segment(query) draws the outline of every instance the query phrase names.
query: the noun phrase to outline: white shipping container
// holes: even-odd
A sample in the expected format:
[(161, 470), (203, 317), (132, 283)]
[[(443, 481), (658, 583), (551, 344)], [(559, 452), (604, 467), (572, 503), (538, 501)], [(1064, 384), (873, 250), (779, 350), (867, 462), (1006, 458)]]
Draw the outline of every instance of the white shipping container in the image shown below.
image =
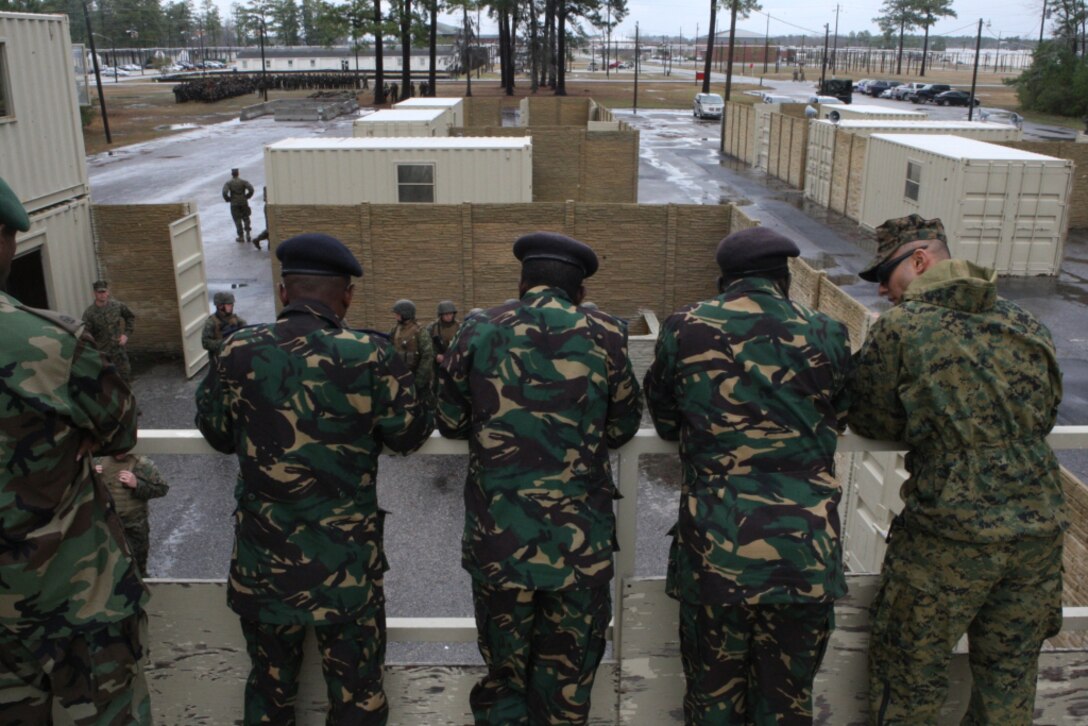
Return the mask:
[(915, 213), (927, 218), (939, 217), (944, 222), (952, 254), (1009, 275), (1051, 275), (1059, 269), (1069, 216), (1068, 204), (1074, 167), (1071, 161), (950, 135), (878, 134), (871, 136), (865, 164), (865, 180), (859, 223), (870, 231), (888, 219)]
[(528, 137), (506, 138), (455, 137), (451, 138), (303, 138), (287, 139), (265, 147), (265, 170), (269, 204), (339, 205), (408, 202), (435, 203), (516, 203), (532, 201), (532, 141)]
[(460, 128), (465, 126), (464, 111), (464, 99), (460, 98), (426, 97), (414, 97), (394, 104), (394, 109), (447, 109), (451, 111), (453, 118), (453, 126)]
[(13, 189), (30, 212), (88, 193), (88, 188), (81, 120), (77, 99), (67, 16), (12, 13), (0, 13), (0, 175)]
[(79, 319), (85, 307), (93, 301), (91, 287), (98, 274), (88, 198), (84, 197), (31, 213), (31, 227), (29, 231), (17, 234), (16, 259), (29, 267), (20, 270), (20, 278), (37, 277), (39, 268), (49, 308)]
[(392, 110), (381, 110), (355, 120), (353, 124), (353, 136), (358, 138), (379, 137), (448, 137), (452, 121), (452, 112), (448, 109), (394, 109)]
[(904, 120), (900, 121), (883, 119), (847, 119), (835, 124), (827, 120), (814, 120), (810, 124), (806, 161), (805, 197), (823, 206), (830, 205), (831, 184), (837, 137), (836, 131), (847, 132), (864, 138), (877, 133), (948, 134), (992, 142), (1021, 140), (1023, 132), (1015, 126), (977, 121)]
[(832, 112), (838, 113), (840, 119), (871, 119), (896, 120), (904, 121), (908, 120), (923, 121), (928, 119), (928, 113), (924, 111), (894, 108), (877, 105), (853, 104), (847, 105), (825, 106), (821, 107), (821, 117), (825, 118)]

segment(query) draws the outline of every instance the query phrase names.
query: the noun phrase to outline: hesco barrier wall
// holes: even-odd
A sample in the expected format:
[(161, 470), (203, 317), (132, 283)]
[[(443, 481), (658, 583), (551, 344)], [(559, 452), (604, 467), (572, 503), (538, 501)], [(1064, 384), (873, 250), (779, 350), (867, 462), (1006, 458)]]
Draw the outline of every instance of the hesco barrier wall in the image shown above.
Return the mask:
[[(136, 316), (135, 330), (127, 346), (130, 352), (175, 355), (181, 355), (182, 341), (169, 224), (193, 212), (188, 203), (170, 204), (92, 205), (92, 217), (100, 268), (104, 278), (110, 282), (111, 297), (126, 303)], [(86, 296), (88, 306), (93, 302), (93, 292), (88, 288)]]
[(1069, 228), (1088, 228), (1088, 144), (1069, 142), (1047, 142), (1019, 141), (1017, 142), (995, 142), (1002, 145), (1031, 152), (1072, 160), (1074, 164), (1073, 183), (1068, 202), (1069, 210)]
[(473, 137), (514, 137), (531, 136), (533, 140), (533, 202), (636, 203), (638, 198), (639, 132), (619, 123), (619, 131), (591, 131), (579, 126), (513, 127), (500, 126), (450, 129), (450, 136)]
[[(554, 230), (591, 243), (601, 260), (600, 271), (587, 283), (588, 296), (605, 311), (633, 320), (641, 307), (667, 313), (684, 304), (716, 294), (717, 269), (712, 260), (718, 241), (730, 232), (754, 224), (744, 213), (729, 205), (669, 205), (536, 203), (518, 204), (305, 206), (267, 205), (271, 237), (277, 242), (303, 232), (320, 230), (344, 240), (363, 264), (365, 274), (347, 319), (354, 326), (384, 329), (390, 327), (392, 303), (404, 297), (414, 300), (422, 319), (429, 319), (439, 300), (452, 299), (461, 311), (496, 305), (517, 295), (520, 267), (511, 250), (515, 238), (536, 230)], [(272, 264), (274, 281), (279, 282), (278, 264)]]

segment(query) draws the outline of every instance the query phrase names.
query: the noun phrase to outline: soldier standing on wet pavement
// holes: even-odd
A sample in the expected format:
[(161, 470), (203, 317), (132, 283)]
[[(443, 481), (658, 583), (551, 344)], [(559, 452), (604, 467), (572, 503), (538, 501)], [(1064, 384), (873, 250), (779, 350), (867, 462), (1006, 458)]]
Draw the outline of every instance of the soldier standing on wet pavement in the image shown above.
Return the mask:
[(434, 351), (436, 364), (441, 364), (448, 348), (461, 324), (456, 319), (457, 309), (455, 303), (449, 300), (443, 300), (437, 305), (436, 318), (428, 327), (428, 334), (430, 335)]
[(148, 500), (166, 495), (169, 487), (154, 463), (149, 458), (128, 453), (96, 458), (95, 470), (109, 489), (117, 512), (123, 524), (125, 537), (142, 577), (146, 578), (150, 536)]
[(794, 241), (760, 226), (729, 235), (718, 245), (716, 258), (721, 271), (719, 296), (681, 308), (663, 323), (645, 383), (645, 395), (657, 432), (665, 440), (679, 441), (683, 474), (678, 523), (673, 527), (667, 579), (667, 594), (680, 601), (680, 644), (686, 683), (684, 713), (687, 724), (812, 724), (812, 686), (834, 624), (833, 601), (845, 594), (838, 508), (841, 492), (834, 475), (834, 454), (848, 405), (844, 394), (850, 358), (846, 326), (789, 299), (789, 258), (800, 254)]
[(82, 319), (87, 331), (95, 340), (97, 348), (111, 359), (123, 379), (131, 385), (131, 368), (127, 350), (127, 343), (134, 330), (135, 316), (125, 303), (112, 299), (108, 284), (104, 279), (93, 282), (95, 302), (83, 311)]
[(433, 403), (434, 351), (430, 335), (416, 319), (416, 305), (410, 300), (402, 299), (395, 302), (392, 309), (397, 322), (389, 334), (394, 347), (415, 377), (416, 387), (422, 397), (428, 404)]
[(236, 230), (236, 242), (251, 241), (251, 228), (249, 199), (254, 195), (255, 189), (250, 183), (239, 176), (239, 169), (231, 168), (231, 179), (224, 184), (222, 190), (222, 196), (225, 202), (229, 202), (232, 217)]
[(444, 436), (469, 440), (470, 461), (461, 563), (471, 576), (479, 649), (489, 672), (473, 688), (469, 698), (477, 724), (584, 724), (588, 719), (592, 688), (610, 620), (615, 526), (613, 503), (616, 494), (607, 449), (622, 446), (638, 431), (642, 397), (628, 357), (626, 331), (613, 316), (577, 308), (585, 293), (583, 280), (597, 272), (597, 257), (587, 245), (558, 233), (540, 232), (519, 238), (512, 251), (522, 263), (519, 300), (490, 309), (466, 319), (446, 355), (440, 373), (439, 427)]
[[(150, 703), (141, 663), (144, 657), (144, 607), (148, 596), (125, 545), (121, 521), (113, 510), (108, 490), (93, 476), (92, 453), (109, 454), (127, 451), (136, 441), (135, 401), (114, 365), (98, 351), (78, 320), (57, 313), (24, 307), (18, 300), (0, 291), (0, 494), (0, 529), (4, 545), (0, 550), (0, 700), (4, 724), (50, 724), (55, 700), (78, 726), (123, 726), (151, 724)], [(31, 228), (26, 211), (8, 185), (0, 178), (0, 290), (4, 290), (16, 248), (16, 233)]]
[(889, 220), (877, 228), (878, 254), (860, 276), (879, 285), (879, 293), (896, 305), (876, 320), (859, 355), (851, 384), (850, 428), (863, 436), (905, 443), (908, 477), (901, 490), (904, 509), (891, 525), (880, 586), (870, 610), (869, 694), (871, 724), (935, 725), (948, 691), (948, 671), (952, 652), (964, 632), (968, 634), (972, 692), (963, 724), (1032, 724), (1039, 653), (1045, 639), (1058, 633), (1062, 624), (1062, 537), (1067, 524), (1059, 465), (1046, 439), (1055, 424), (1063, 382), (1049, 330), (1030, 313), (997, 295), (995, 272), (951, 257), (942, 221), (914, 215)]
[(234, 313), (235, 296), (228, 292), (216, 292), (212, 298), (216, 309), (215, 313), (209, 316), (205, 323), (202, 334), (202, 344), (205, 350), (209, 351), (209, 355), (213, 357), (218, 355), (225, 338), (240, 328), (246, 326), (246, 321)]
[(322, 658), (329, 703), (328, 724), (385, 724), (389, 711), (382, 685), (385, 638), (383, 512), (378, 508), (376, 480), (379, 454), (384, 448), (403, 454), (416, 450), (433, 430), (432, 413), (419, 402), (411, 374), (385, 338), (346, 328), (343, 319), (355, 293), (351, 278), (363, 275), (361, 265), (340, 241), (324, 234), (303, 234), (284, 241), (275, 252), (283, 265), (279, 297), (284, 307), (275, 323), (247, 326), (228, 338), (197, 392), (197, 425), (206, 440), (221, 453), (237, 453), (240, 469), (236, 490), (235, 541), (228, 586), (228, 604), (239, 616), (252, 666), (245, 689), (245, 724), (292, 724), (305, 630), (312, 625)]

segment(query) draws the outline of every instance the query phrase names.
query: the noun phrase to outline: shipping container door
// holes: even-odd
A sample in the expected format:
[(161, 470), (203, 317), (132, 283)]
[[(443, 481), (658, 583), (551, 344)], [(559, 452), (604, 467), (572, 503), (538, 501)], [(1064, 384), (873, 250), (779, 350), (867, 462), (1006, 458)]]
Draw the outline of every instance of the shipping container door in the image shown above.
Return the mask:
[(193, 213), (170, 224), (170, 231), (183, 351), (187, 378), (192, 378), (208, 361), (208, 353), (202, 348), (201, 337), (204, 323), (209, 315), (205, 264), (203, 253), (201, 228), (198, 213)]
[(899, 494), (902, 484), (907, 478), (903, 452), (864, 452), (853, 458), (854, 470), (849, 478), (852, 490), (847, 497), (847, 509), (845, 517), (845, 562), (850, 571), (856, 573), (879, 572), (885, 555), (887, 534), (893, 519), (903, 507)]
[(808, 153), (806, 168), (805, 197), (823, 206), (828, 206), (830, 202), (830, 193), (831, 173), (835, 150), (835, 128), (826, 124), (812, 122), (810, 126)]

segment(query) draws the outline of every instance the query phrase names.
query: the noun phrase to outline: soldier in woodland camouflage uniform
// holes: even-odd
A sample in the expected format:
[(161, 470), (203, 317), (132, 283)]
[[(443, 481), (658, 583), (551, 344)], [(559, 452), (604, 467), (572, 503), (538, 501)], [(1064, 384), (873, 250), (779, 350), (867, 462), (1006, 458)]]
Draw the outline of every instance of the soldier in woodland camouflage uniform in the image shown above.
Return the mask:
[(444, 356), (460, 326), (456, 318), (457, 309), (455, 303), (449, 300), (444, 300), (437, 305), (436, 318), (428, 327), (428, 333), (432, 341), (435, 358), (435, 362), (440, 365), (443, 361)]
[(479, 647), (489, 672), (472, 690), (470, 700), (477, 724), (581, 724), (588, 718), (593, 680), (605, 646), (605, 632), (611, 616), (610, 597), (615, 529), (613, 501), (616, 495), (607, 449), (625, 444), (637, 431), (641, 410), (639, 389), (627, 354), (626, 333), (614, 318), (600, 312), (588, 313), (575, 307), (584, 295), (582, 280), (597, 271), (597, 257), (586, 245), (558, 234), (538, 233), (518, 239), (513, 252), (522, 262), (521, 300), (484, 311), (466, 320), (443, 361), (438, 424), (444, 436), (470, 440), (462, 564), (471, 576)]
[(131, 369), (127, 352), (127, 342), (134, 330), (135, 315), (124, 303), (111, 299), (107, 281), (100, 280), (93, 283), (95, 302), (86, 308), (82, 316), (86, 331), (92, 335), (99, 350), (109, 357), (126, 383), (131, 384)]
[[(135, 401), (113, 365), (97, 351), (77, 320), (51, 312), (27, 308), (0, 291), (0, 583), (0, 724), (51, 724), (54, 699), (79, 726), (150, 724), (150, 704), (140, 662), (144, 655), (141, 633), (146, 592), (125, 547), (121, 523), (111, 507), (107, 489), (93, 478), (91, 452), (112, 453), (128, 450), (136, 441)], [(25, 210), (7, 184), (0, 178), (0, 290), (5, 286), (16, 247), (15, 234), (31, 226)]]
[(680, 601), (680, 642), (687, 687), (683, 704), (686, 724), (812, 724), (812, 685), (833, 627), (833, 601), (847, 592), (841, 557), (839, 505), (841, 493), (834, 477), (834, 453), (846, 411), (844, 392), (850, 356), (846, 326), (789, 299), (788, 258), (799, 254), (793, 241), (759, 226), (730, 235), (719, 243), (720, 295), (679, 310), (664, 322), (645, 382), (645, 396), (658, 433), (665, 440), (679, 440), (683, 474), (679, 516), (669, 557), (667, 592)]
[(329, 702), (328, 724), (385, 724), (388, 713), (381, 672), (385, 649), (383, 517), (376, 498), (377, 459), (384, 446), (400, 454), (418, 449), (434, 427), (431, 413), (418, 402), (410, 373), (385, 339), (346, 328), (342, 320), (354, 293), (350, 277), (363, 274), (358, 262), (338, 240), (323, 234), (305, 234), (287, 240), (276, 249), (283, 266), (280, 299), (285, 305), (275, 323), (245, 327), (230, 337), (197, 392), (197, 425), (211, 446), (224, 453), (237, 452), (240, 468), (236, 489), (235, 540), (228, 592), (228, 605), (239, 614), (252, 666), (246, 688), (245, 723), (292, 724), (305, 628), (312, 624), (322, 656)]
[(875, 321), (859, 357), (851, 388), (850, 428), (865, 436), (906, 443), (908, 478), (901, 493), (906, 508), (892, 525), (879, 591), (871, 607), (869, 717), (872, 724), (934, 724), (947, 692), (949, 656), (964, 631), (969, 635), (972, 694), (964, 724), (1024, 725), (1032, 723), (1038, 655), (1044, 639), (1061, 630), (1062, 536), (1066, 521), (1058, 463), (1045, 438), (1054, 424), (1063, 386), (1050, 331), (1030, 314), (996, 294), (996, 274), (966, 261), (951, 259), (941, 221), (912, 216), (890, 220), (879, 227), (877, 257), (860, 275), (880, 285), (880, 293), (898, 305)]
[(129, 454), (116, 454), (109, 457), (100, 457), (95, 460), (95, 468), (101, 480), (108, 488), (113, 500), (115, 509), (123, 524), (125, 537), (133, 557), (137, 563), (141, 576), (147, 577), (147, 564), (149, 553), (149, 513), (148, 500), (166, 495), (170, 488), (150, 458)]
[(255, 193), (254, 187), (250, 183), (239, 176), (239, 169), (233, 168), (231, 172), (231, 179), (224, 184), (222, 190), (223, 201), (230, 203), (231, 216), (236, 228), (236, 242), (251, 241), (251, 210), (249, 206), (249, 200)]
[(394, 348), (414, 375), (416, 388), (420, 395), (429, 406), (433, 403), (434, 352), (430, 335), (416, 319), (416, 307), (411, 300), (401, 299), (396, 302), (392, 309), (397, 321), (390, 333)]
[(233, 293), (223, 292), (218, 292), (212, 297), (217, 311), (206, 320), (202, 334), (202, 344), (212, 357), (217, 356), (226, 337), (240, 328), (246, 326), (246, 321), (233, 313), (235, 300)]

